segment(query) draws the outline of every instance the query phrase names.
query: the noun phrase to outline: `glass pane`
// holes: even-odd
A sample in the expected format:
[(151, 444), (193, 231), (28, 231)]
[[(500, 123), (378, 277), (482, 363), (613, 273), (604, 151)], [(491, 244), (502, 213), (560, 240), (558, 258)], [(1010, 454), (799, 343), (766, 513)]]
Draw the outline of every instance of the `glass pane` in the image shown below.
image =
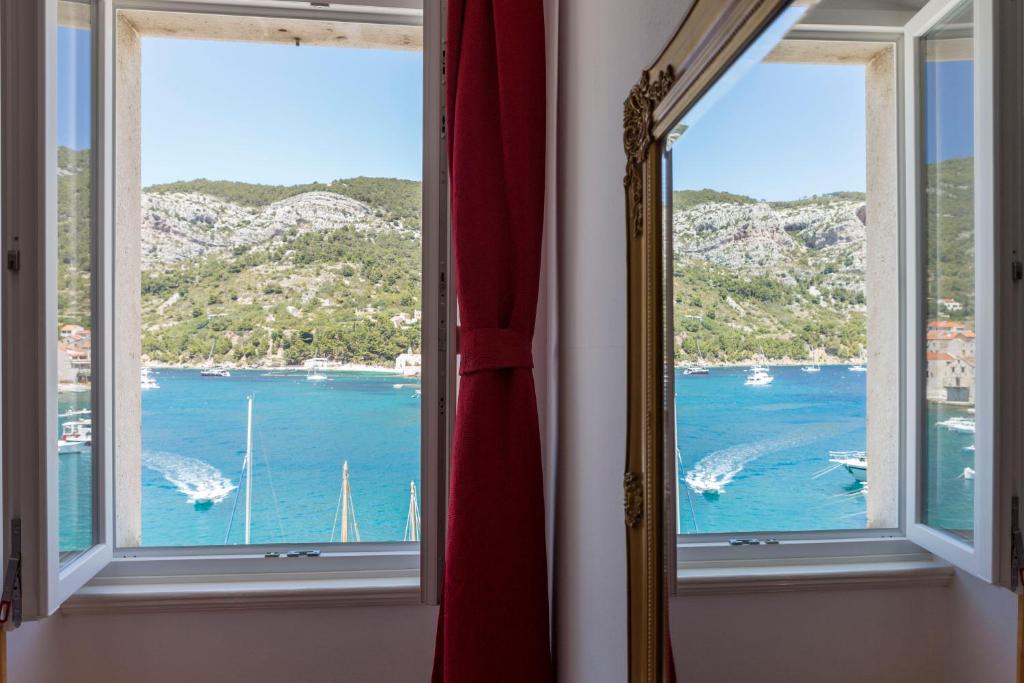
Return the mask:
[(95, 462), (93, 457), (91, 364), (93, 305), (91, 270), (94, 226), (93, 159), (93, 8), (89, 2), (58, 2), (57, 57), (57, 311), (58, 335), (57, 341), (59, 500), (59, 546), (62, 563), (95, 544), (94, 501)]
[[(422, 28), (407, 26), (378, 27), (371, 38), (361, 26), (325, 21), (304, 21), (302, 39), (254, 36), (245, 42), (219, 41), (224, 32), (239, 31), (238, 23), (223, 17), (153, 13), (148, 21), (176, 26), (177, 39), (118, 34), (118, 56), (141, 64), (137, 89), (117, 88), (123, 113), (137, 97), (138, 120), (118, 119), (119, 188), (139, 187), (135, 212), (118, 216), (117, 239), (139, 257), (119, 263), (138, 298), (120, 297), (118, 307), (134, 306), (139, 328), (125, 331), (131, 347), (117, 358), (136, 359), (117, 381), (135, 392), (134, 405), (120, 414), (134, 418), (138, 441), (117, 443), (118, 484), (133, 487), (135, 506), (118, 505), (119, 546), (177, 546), (415, 540), (419, 539), (421, 282)], [(139, 165), (124, 162), (138, 153)]]
[(967, 541), (973, 541), (975, 396), (975, 287), (973, 42), (972, 17), (973, 3), (966, 2), (928, 32), (921, 40), (923, 64), (922, 110), (925, 118), (921, 153), (926, 265), (926, 394), (922, 521), (930, 526), (948, 531)]
[(788, 31), (803, 18), (804, 8), (789, 8), (774, 23), (682, 119), (670, 137), (673, 299), (679, 530), (685, 534), (891, 528), (898, 526), (899, 470), (898, 304), (890, 294), (898, 285), (899, 202), (892, 189), (897, 183), (895, 64), (890, 45), (789, 39)]

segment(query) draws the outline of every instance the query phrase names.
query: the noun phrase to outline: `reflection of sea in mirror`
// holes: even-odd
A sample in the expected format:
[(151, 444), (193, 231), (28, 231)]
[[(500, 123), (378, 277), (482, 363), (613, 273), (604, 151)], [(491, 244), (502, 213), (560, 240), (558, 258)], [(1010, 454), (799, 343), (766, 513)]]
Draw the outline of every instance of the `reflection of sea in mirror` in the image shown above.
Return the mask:
[(832, 530), (898, 526), (898, 384), (870, 371), (898, 367), (899, 308), (884, 300), (877, 310), (870, 294), (898, 288), (898, 269), (893, 258), (883, 266), (870, 260), (870, 253), (895, 253), (898, 248), (898, 202), (891, 191), (870, 194), (895, 182), (896, 147), (878, 151), (887, 139), (895, 143), (894, 48), (887, 42), (804, 41), (788, 32), (801, 20), (801, 9), (788, 9), (666, 135), (666, 171), (672, 190), (664, 195), (672, 225), (672, 269), (679, 522), (682, 533)]
[(92, 181), (92, 117), (94, 102), (92, 75), (93, 7), (90, 3), (58, 2), (57, 59), (57, 331), (56, 345), (59, 416), (57, 424), (60, 494), (59, 516), (61, 556), (63, 563), (93, 545), (95, 537), (93, 515), (95, 460), (93, 456), (92, 373), (92, 256), (94, 195)]

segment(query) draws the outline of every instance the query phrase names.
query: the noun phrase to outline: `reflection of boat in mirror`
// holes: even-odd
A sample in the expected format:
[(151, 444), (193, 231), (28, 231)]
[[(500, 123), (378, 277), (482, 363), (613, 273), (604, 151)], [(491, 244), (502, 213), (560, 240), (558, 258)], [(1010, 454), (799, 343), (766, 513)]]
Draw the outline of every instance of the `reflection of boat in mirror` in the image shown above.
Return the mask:
[(867, 467), (866, 452), (862, 451), (830, 451), (829, 456), (829, 462), (846, 469), (858, 482), (865, 483), (867, 480)]
[(91, 446), (91, 418), (85, 419), (67, 421), (62, 427), (62, 432), (57, 444), (59, 453), (75, 453), (88, 451)]
[(951, 417), (945, 420), (937, 422), (936, 426), (944, 427), (950, 431), (962, 433), (975, 433), (975, 421), (967, 418), (959, 417)]

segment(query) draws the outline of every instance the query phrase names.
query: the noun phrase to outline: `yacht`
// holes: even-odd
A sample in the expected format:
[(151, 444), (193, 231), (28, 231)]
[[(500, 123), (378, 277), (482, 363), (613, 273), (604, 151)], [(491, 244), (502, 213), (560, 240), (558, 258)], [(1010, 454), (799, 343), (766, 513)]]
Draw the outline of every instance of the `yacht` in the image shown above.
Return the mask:
[(153, 389), (159, 389), (160, 386), (152, 375), (149, 368), (143, 367), (141, 371), (140, 385), (142, 390)]
[(230, 372), (226, 368), (218, 366), (204, 368), (199, 374), (204, 377), (231, 377)]
[(937, 422), (935, 426), (941, 426), (953, 432), (966, 433), (975, 433), (975, 421), (964, 417), (951, 417), (945, 420)]
[(858, 363), (849, 367), (848, 370), (851, 372), (867, 372), (866, 366)]
[(75, 420), (64, 423), (62, 430), (61, 436), (58, 441), (58, 453), (70, 453), (87, 451), (91, 445), (91, 418)]
[(866, 452), (862, 451), (830, 451), (829, 461), (847, 470), (857, 482), (866, 483), (867, 479), (867, 469)]
[(817, 373), (821, 370), (819, 365), (816, 364), (812, 365), (807, 365), (802, 367), (800, 371), (807, 373)]
[(744, 384), (747, 386), (763, 386), (771, 384), (775, 378), (769, 373), (768, 369), (762, 366), (752, 366)]
[(308, 371), (306, 377), (307, 381), (312, 381), (316, 382), (328, 380), (328, 378), (321, 370), (321, 368), (326, 359), (314, 358), (307, 362)]

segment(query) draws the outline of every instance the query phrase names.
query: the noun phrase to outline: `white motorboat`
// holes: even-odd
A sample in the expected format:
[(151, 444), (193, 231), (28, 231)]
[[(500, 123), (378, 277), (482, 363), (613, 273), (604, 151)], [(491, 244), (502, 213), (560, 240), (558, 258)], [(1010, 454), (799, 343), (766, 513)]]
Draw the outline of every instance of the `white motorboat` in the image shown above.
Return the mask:
[(973, 480), (975, 477), (975, 470), (970, 467), (965, 467), (963, 471), (962, 475), (965, 480)]
[(59, 453), (70, 453), (87, 451), (91, 446), (91, 417), (90, 419), (72, 420), (65, 423), (62, 427), (62, 432), (57, 444)]
[(820, 366), (816, 364), (812, 365), (807, 365), (802, 367), (800, 371), (807, 373), (817, 373), (821, 371)]
[(155, 389), (159, 389), (160, 386), (152, 375), (149, 368), (143, 367), (141, 370), (140, 385), (142, 390)]
[(774, 378), (769, 372), (767, 368), (760, 366), (754, 366), (751, 369), (744, 383), (747, 386), (765, 386), (770, 384), (773, 382)]
[(851, 372), (867, 372), (866, 366), (862, 364), (856, 364), (849, 367), (848, 370)]
[(975, 433), (975, 421), (967, 418), (959, 417), (951, 417), (945, 420), (937, 422), (936, 426), (944, 427), (950, 431), (961, 433)]
[(866, 483), (867, 479), (867, 464), (866, 453), (863, 451), (830, 451), (829, 461), (844, 468), (853, 476), (855, 480), (862, 483)]
[(218, 366), (205, 368), (199, 373), (202, 377), (231, 377), (230, 372), (226, 368)]

